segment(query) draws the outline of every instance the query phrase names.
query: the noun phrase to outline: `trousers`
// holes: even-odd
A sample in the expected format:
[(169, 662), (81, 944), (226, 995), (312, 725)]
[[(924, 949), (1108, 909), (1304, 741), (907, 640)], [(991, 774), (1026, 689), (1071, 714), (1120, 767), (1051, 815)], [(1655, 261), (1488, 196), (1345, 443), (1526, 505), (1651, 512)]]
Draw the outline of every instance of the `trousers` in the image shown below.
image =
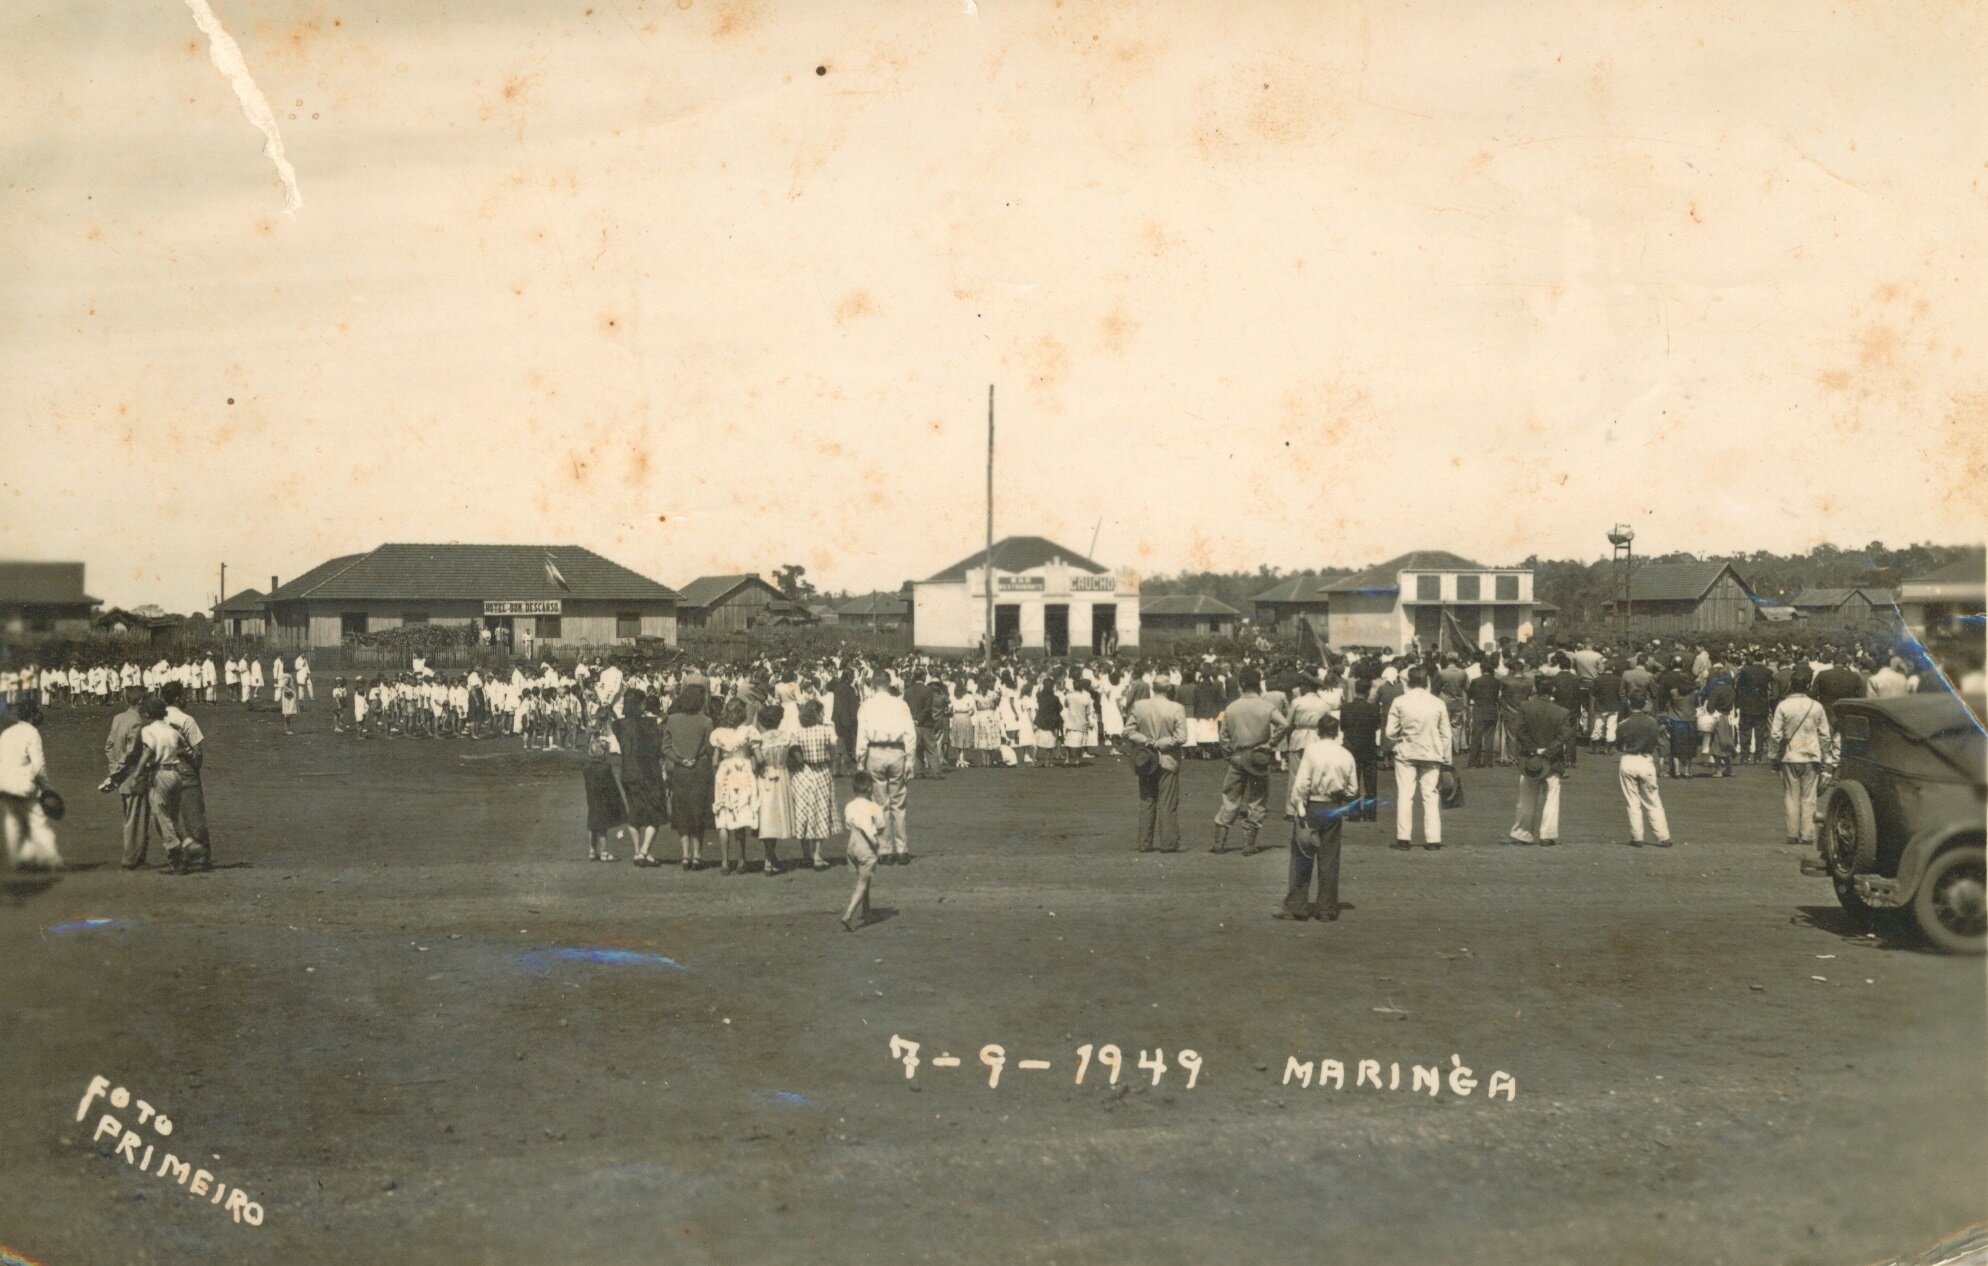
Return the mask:
[(152, 828), (148, 789), (141, 789), (121, 796), (123, 844), (122, 861), (126, 867), (135, 867), (145, 862)]
[(1241, 770), (1232, 763), (1226, 766), (1221, 794), (1222, 802), (1214, 818), (1215, 825), (1225, 830), (1241, 816), (1246, 831), (1253, 833), (1259, 830), (1266, 817), (1269, 781), (1267, 776), (1259, 777)]
[[(1341, 841), (1341, 817), (1312, 819), (1297, 826), (1291, 839), (1285, 911), (1293, 915), (1330, 919), (1338, 914)], [(1312, 900), (1313, 873), (1317, 876), (1316, 901)]]
[(1427, 844), (1439, 844), (1442, 840), (1440, 789), (1441, 763), (1434, 761), (1411, 761), (1397, 758), (1395, 762), (1395, 776), (1397, 795), (1397, 815), (1396, 836), (1397, 842), (1412, 842), (1416, 800), (1421, 802), (1424, 838)]
[(1804, 844), (1813, 844), (1816, 838), (1815, 811), (1820, 778), (1818, 764), (1811, 762), (1784, 762), (1781, 767), (1784, 795), (1786, 838), (1798, 840)]
[(1661, 801), (1655, 763), (1648, 754), (1634, 753), (1621, 756), (1619, 768), (1619, 785), (1624, 797), (1632, 841), (1644, 842), (1646, 827), (1657, 842), (1668, 842), (1669, 833), (1666, 815)]
[(1175, 851), (1181, 846), (1178, 820), (1179, 798), (1179, 770), (1156, 768), (1138, 775), (1139, 816), (1138, 821), (1138, 846), (1142, 851), (1156, 847), (1166, 851)]
[(874, 781), (873, 799), (884, 810), (884, 823), (879, 845), (879, 853), (902, 855), (908, 853), (908, 784), (909, 758), (902, 750), (888, 748), (869, 748), (865, 754), (864, 767)]
[(0, 844), (4, 844), (5, 861), (17, 867), (59, 867), (61, 862), (52, 825), (37, 796), (17, 796), (0, 794)]
[(1558, 774), (1550, 774), (1544, 778), (1536, 779), (1522, 775), (1516, 820), (1509, 834), (1513, 839), (1526, 843), (1557, 841), (1559, 836), (1558, 816), (1561, 779)]
[(182, 789), (181, 773), (176, 769), (160, 768), (153, 775), (149, 793), (151, 815), (167, 851), (168, 859), (178, 853), (182, 845), (177, 829), (179, 803)]

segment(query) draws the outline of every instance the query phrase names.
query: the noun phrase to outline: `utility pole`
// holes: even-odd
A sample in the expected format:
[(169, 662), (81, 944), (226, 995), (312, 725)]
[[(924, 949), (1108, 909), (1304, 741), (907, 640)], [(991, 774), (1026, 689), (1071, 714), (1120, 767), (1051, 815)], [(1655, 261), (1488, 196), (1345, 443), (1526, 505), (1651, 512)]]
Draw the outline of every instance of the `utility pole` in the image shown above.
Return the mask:
[(219, 573), (219, 592), (217, 598), (217, 606), (226, 601), (226, 563), (221, 561)]
[(995, 443), (994, 384), (990, 383), (988, 403), (988, 442), (986, 488), (986, 550), (983, 560), (985, 615), (985, 654), (990, 663), (995, 657), (995, 617), (993, 595), (993, 511)]

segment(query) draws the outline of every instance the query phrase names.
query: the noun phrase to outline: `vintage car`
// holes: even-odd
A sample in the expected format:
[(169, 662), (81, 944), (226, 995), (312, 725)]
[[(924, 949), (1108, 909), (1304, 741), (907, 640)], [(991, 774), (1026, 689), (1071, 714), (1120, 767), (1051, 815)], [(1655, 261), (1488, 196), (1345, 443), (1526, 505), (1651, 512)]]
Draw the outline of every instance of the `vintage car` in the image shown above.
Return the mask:
[(1864, 921), (1889, 910), (1896, 919), (1906, 913), (1932, 945), (1948, 953), (1982, 953), (1988, 931), (1988, 861), (1984, 854), (1984, 818), (1988, 818), (1988, 750), (1981, 721), (1983, 699), (1939, 691), (1887, 699), (1844, 700), (1837, 707), (1841, 752), (1835, 780), (1825, 793), (1818, 843), (1821, 864), (1810, 869), (1827, 873), (1844, 908)]

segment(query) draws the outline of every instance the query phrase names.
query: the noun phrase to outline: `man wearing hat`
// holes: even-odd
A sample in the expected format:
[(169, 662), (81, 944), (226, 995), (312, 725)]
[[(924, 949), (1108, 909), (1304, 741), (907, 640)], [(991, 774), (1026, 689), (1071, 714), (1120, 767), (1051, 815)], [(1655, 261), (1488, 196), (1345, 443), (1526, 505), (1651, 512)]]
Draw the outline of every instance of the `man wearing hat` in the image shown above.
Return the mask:
[[(1287, 891), (1282, 909), (1272, 917), (1287, 921), (1335, 921), (1339, 914), (1339, 870), (1342, 821), (1360, 792), (1353, 757), (1339, 741), (1339, 722), (1327, 712), (1314, 723), (1314, 739), (1293, 774), (1287, 800), (1287, 814), (1301, 823), (1291, 836)], [(1312, 901), (1312, 879), (1316, 867), (1317, 899)]]
[(1152, 686), (1153, 693), (1132, 702), (1122, 737), (1132, 750), (1132, 764), (1138, 780), (1139, 807), (1138, 852), (1180, 852), (1178, 817), (1180, 758), (1189, 736), (1185, 708), (1175, 700), (1175, 685), (1163, 678)]
[(1215, 834), (1210, 853), (1228, 853), (1228, 831), (1239, 815), (1243, 818), (1244, 831), (1243, 854), (1252, 855), (1260, 850), (1256, 841), (1267, 811), (1268, 783), (1275, 748), (1289, 729), (1288, 713), (1281, 705), (1263, 695), (1261, 673), (1254, 667), (1244, 667), (1237, 678), (1241, 695), (1223, 710), (1218, 726), (1219, 744), (1226, 758), (1221, 806), (1214, 819)]
[(1545, 693), (1536, 693), (1521, 706), (1514, 734), (1521, 760), (1521, 783), (1516, 822), (1510, 830), (1508, 842), (1527, 845), (1556, 845), (1559, 841), (1558, 811), (1561, 780), (1565, 773), (1567, 752), (1574, 739), (1573, 713)]
[(1295, 680), (1295, 694), (1289, 706), (1289, 727), (1285, 743), (1285, 767), (1293, 771), (1297, 770), (1305, 751), (1317, 736), (1318, 719), (1333, 712), (1335, 701), (1315, 674), (1304, 673)]

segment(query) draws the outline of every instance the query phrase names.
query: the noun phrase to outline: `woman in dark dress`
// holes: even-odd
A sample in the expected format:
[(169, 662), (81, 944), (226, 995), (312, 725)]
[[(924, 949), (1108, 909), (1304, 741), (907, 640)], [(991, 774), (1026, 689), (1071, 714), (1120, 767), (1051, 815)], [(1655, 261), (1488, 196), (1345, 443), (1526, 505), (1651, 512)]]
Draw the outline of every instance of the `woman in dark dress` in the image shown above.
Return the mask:
[(683, 687), (662, 726), (662, 754), (670, 785), (669, 812), (670, 824), (680, 837), (684, 870), (696, 870), (701, 866), (706, 832), (713, 828), (714, 772), (710, 742), (713, 723), (706, 711), (707, 691), (702, 685), (693, 684)]
[(1062, 704), (1056, 688), (1057, 682), (1054, 674), (1045, 674), (1036, 698), (1036, 712), (1034, 722), (1039, 766), (1047, 767), (1054, 763), (1063, 726)]
[(627, 809), (627, 821), (637, 839), (633, 863), (644, 868), (661, 864), (650, 853), (659, 827), (665, 819), (667, 799), (662, 770), (661, 731), (654, 716), (645, 711), (646, 698), (640, 689), (629, 689), (623, 697), (624, 715), (612, 723), (621, 758), (621, 781)]

